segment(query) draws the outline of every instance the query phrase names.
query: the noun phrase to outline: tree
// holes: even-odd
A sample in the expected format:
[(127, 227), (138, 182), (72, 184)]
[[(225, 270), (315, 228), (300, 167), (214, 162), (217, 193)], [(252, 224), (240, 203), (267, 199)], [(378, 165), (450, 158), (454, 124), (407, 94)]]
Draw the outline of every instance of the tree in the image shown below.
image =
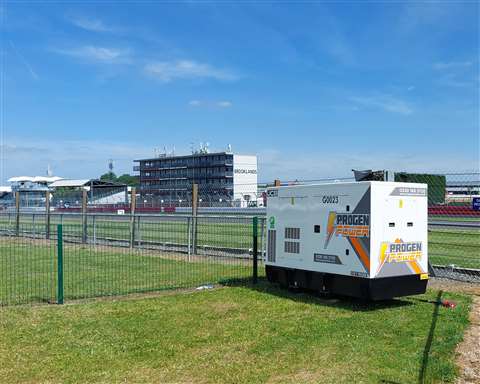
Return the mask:
[(124, 175), (119, 176), (116, 181), (123, 184), (127, 184), (128, 186), (132, 186), (134, 187), (139, 185), (139, 182), (138, 177), (127, 174), (122, 174)]
[(104, 181), (113, 182), (124, 184), (134, 187), (139, 185), (139, 181), (138, 177), (127, 174), (124, 174), (118, 177), (116, 175), (114, 172), (109, 172), (100, 176), (100, 180)]
[(117, 181), (117, 177), (115, 173), (110, 171), (100, 176), (100, 180), (105, 181), (115, 182)]

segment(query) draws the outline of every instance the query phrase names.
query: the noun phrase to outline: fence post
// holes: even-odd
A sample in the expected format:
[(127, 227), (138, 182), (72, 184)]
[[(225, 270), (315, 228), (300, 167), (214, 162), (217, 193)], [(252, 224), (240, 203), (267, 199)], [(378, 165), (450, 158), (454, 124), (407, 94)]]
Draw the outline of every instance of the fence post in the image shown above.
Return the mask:
[(189, 217), (187, 217), (187, 226), (188, 246), (187, 244), (188, 252), (188, 260), (190, 263), (191, 259), (191, 218)]
[(265, 226), (266, 218), (261, 218), (260, 221), (260, 234), (261, 232), (260, 239), (260, 252), (262, 259), (263, 260), (265, 256), (265, 243), (266, 245), (265, 236)]
[(133, 187), (131, 190), (130, 212), (130, 248), (134, 248), (135, 238), (135, 219), (136, 199), (136, 188)]
[(92, 217), (93, 231), (93, 244), (95, 248), (96, 246), (96, 218), (95, 213)]
[(193, 185), (192, 183), (192, 253), (196, 255), (197, 241), (197, 224), (198, 202), (198, 184), (194, 183)]
[(253, 284), (257, 284), (258, 276), (258, 217), (254, 217), (253, 220), (253, 277)]
[(82, 243), (86, 244), (87, 240), (87, 192), (86, 190), (82, 190)]
[(62, 224), (58, 224), (57, 229), (57, 304), (64, 304), (64, 295), (63, 272), (63, 228)]
[(137, 230), (136, 229), (137, 243), (138, 247), (141, 248), (142, 246), (142, 242), (141, 225), (141, 218), (140, 216), (136, 218), (136, 222)]
[(50, 237), (50, 218), (51, 220), (50, 211), (50, 191), (46, 191), (46, 202), (45, 206), (46, 212), (46, 218), (45, 216), (46, 222), (45, 221), (46, 228), (46, 239), (49, 239)]
[(16, 192), (15, 193), (15, 210), (16, 214), (15, 225), (15, 230), (16, 236), (19, 236), (20, 228), (20, 192), (18, 191)]

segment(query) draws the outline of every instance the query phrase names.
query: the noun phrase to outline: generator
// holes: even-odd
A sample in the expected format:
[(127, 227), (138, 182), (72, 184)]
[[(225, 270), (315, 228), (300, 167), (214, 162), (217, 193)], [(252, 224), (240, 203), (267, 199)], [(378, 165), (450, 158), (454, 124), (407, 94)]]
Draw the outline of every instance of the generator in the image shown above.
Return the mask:
[(384, 300), (402, 296), (425, 293), (428, 279), (428, 193), (426, 184), (373, 181), (361, 181), (311, 185), (295, 185), (267, 188), (267, 243), (265, 265), (267, 279), (287, 287), (295, 287), (370, 300)]

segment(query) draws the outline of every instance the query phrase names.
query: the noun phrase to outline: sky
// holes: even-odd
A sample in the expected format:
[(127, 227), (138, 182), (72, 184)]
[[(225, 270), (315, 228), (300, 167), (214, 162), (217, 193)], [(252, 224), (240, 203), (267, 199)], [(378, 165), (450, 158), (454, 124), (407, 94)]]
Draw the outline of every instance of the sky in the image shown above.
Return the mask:
[(235, 154), (258, 154), (260, 181), (278, 178), (285, 180), (351, 176), (351, 169), (384, 169), (424, 172), (466, 172), (479, 170), (479, 85), (479, 2), (352, 2), (277, 1), (239, 2), (227, 1), (175, 2), (49, 1), (1, 1), (1, 48), (0, 185), (13, 175), (45, 175), (49, 164), (55, 175), (67, 178), (96, 177), (106, 172), (109, 159), (113, 159), (116, 174), (132, 173), (133, 160), (153, 156), (156, 149), (183, 155), (207, 141), (212, 151), (224, 151), (230, 143)]

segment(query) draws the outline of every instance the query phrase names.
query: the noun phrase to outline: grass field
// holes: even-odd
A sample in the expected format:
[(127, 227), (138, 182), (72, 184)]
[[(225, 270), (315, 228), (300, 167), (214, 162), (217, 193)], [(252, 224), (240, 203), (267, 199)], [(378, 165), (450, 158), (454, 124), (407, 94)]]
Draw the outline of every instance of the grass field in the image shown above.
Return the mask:
[[(149, 250), (138, 246), (133, 250), (111, 246), (73, 245), (65, 244), (64, 267), (65, 275), (64, 290), (66, 299), (133, 293), (194, 286), (202, 284), (215, 283), (229, 279), (250, 277), (252, 272), (248, 262), (231, 258), (197, 257), (189, 262), (186, 254), (174, 254), (159, 250)], [(55, 241), (33, 240), (24, 237), (0, 238), (0, 305), (47, 301), (54, 302), (57, 298)], [(432, 264), (445, 265), (453, 264), (459, 267), (480, 269), (480, 232), (471, 230), (436, 229), (429, 231), (429, 259)], [(198, 244), (229, 248), (240, 248), (248, 251), (252, 246), (252, 227), (249, 218), (231, 219), (216, 223), (213, 219), (202, 219), (198, 225)], [(136, 240), (183, 244), (188, 244), (187, 224), (184, 219), (175, 218), (158, 222), (143, 218), (138, 229)], [(112, 238), (127, 242), (130, 236), (129, 222), (117, 220), (97, 220), (95, 230), (89, 225), (89, 238)], [(81, 226), (79, 222), (64, 219), (64, 233), (67, 240), (73, 236), (79, 241)], [(22, 220), (21, 230), (37, 234), (40, 238), (44, 223), (37, 221), (34, 226)]]
[[(429, 255), (431, 263), (441, 265), (454, 265), (467, 268), (480, 268), (480, 231), (472, 229), (457, 229), (453, 228), (445, 229), (436, 228), (429, 231)], [(244, 217), (238, 218), (225, 217), (221, 218), (199, 218), (197, 241), (199, 246), (208, 246), (247, 249), (252, 248), (252, 219)], [(180, 244), (188, 244), (188, 231), (187, 218), (176, 216), (165, 216), (161, 219), (155, 220), (151, 217), (141, 217), (135, 228), (135, 237), (138, 242), (160, 242)], [(98, 216), (94, 223), (91, 215), (88, 220), (87, 234), (90, 240), (104, 238), (129, 241), (130, 237), (130, 224), (127, 216)], [(45, 224), (42, 216), (37, 217), (34, 226), (32, 216), (24, 216), (21, 222), (21, 229), (30, 233), (36, 233), (40, 237), (45, 231)], [(67, 235), (80, 237), (82, 228), (79, 216), (74, 217), (67, 215), (61, 220), (64, 224), (64, 233)], [(14, 231), (12, 217), (1, 216), (0, 221), (0, 229), (5, 228)], [(52, 215), (51, 233), (56, 233), (56, 223), (60, 223), (60, 216)], [(262, 250), (264, 237), (259, 229), (259, 246)]]
[(133, 300), (93, 302), (64, 306), (8, 307), (0, 309), (0, 376), (5, 383), (215, 383), (416, 383), (450, 382), (455, 378), (454, 348), (461, 339), (466, 326), (470, 297), (458, 294), (443, 294), (442, 298), (454, 299), (459, 306), (452, 310), (434, 304), (440, 295), (433, 291), (425, 295), (369, 305), (354, 301), (323, 300), (306, 294), (296, 294), (261, 284), (257, 287), (235, 287)]
[[(251, 248), (253, 227), (253, 219), (246, 217), (217, 217), (213, 218), (203, 217), (198, 219), (197, 226), (197, 241), (200, 246), (206, 245), (222, 247), (243, 248)], [(146, 242), (167, 242), (187, 245), (189, 233), (188, 218), (179, 216), (164, 216), (157, 219), (150, 217), (136, 217), (135, 230), (135, 240)], [(130, 237), (130, 225), (129, 216), (95, 216), (89, 216), (87, 222), (87, 235), (90, 239), (97, 238), (105, 238), (128, 241)], [(67, 215), (63, 217), (56, 215), (52, 215), (50, 229), (50, 234), (56, 234), (58, 224), (63, 223), (65, 235), (82, 237), (82, 227), (81, 216)], [(41, 237), (45, 235), (45, 216), (37, 215), (35, 221), (32, 215), (21, 216), (20, 230)], [(0, 216), (0, 230), (15, 231), (15, 224), (14, 215), (9, 216)], [(260, 244), (262, 240), (261, 230), (259, 229)]]
[(437, 229), (429, 231), (429, 259), (432, 264), (443, 265), (448, 265), (453, 264), (460, 267), (480, 269), (480, 231), (476, 230), (451, 230)]
[[(183, 255), (133, 250), (108, 247), (95, 247), (76, 245), (64, 245), (64, 289), (65, 299), (72, 299), (99, 296), (127, 294), (137, 292), (145, 292), (196, 286), (201, 284), (216, 283), (231, 279), (241, 279), (250, 278), (252, 274), (251, 262), (241, 260), (210, 257), (192, 257), (188, 262), (188, 255)], [(57, 302), (57, 269), (55, 248), (53, 242), (49, 245), (47, 241), (20, 239), (0, 241), (0, 305), (34, 302)]]

